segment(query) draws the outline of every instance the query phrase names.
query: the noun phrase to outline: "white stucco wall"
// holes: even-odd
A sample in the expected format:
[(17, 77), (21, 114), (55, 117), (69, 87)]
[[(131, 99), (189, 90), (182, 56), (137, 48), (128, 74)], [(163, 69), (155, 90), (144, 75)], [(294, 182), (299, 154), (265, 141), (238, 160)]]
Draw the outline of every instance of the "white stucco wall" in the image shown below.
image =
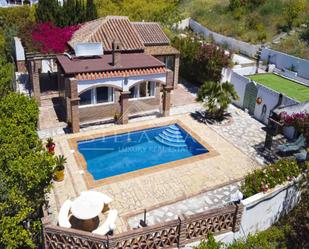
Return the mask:
[(243, 108), (243, 104), (244, 100), (246, 86), (250, 81), (249, 79), (244, 77), (240, 75), (235, 72), (233, 72), (231, 76), (230, 83), (232, 83), (233, 84), (236, 91), (239, 97), (240, 98), (236, 101), (234, 101), (234, 104), (239, 107), (242, 108)]
[(276, 65), (277, 68), (282, 69), (289, 69), (293, 65), (297, 71), (299, 76), (306, 79), (309, 79), (309, 60), (307, 60), (296, 57), (277, 51), (268, 48), (264, 48), (262, 51), (261, 56), (261, 60), (266, 61), (268, 60), (268, 56), (270, 55), (270, 61), (271, 63)]
[(256, 73), (256, 67), (254, 66), (249, 66), (251, 67), (235, 68), (234, 71), (235, 72), (239, 74), (244, 76), (247, 75), (252, 75)]
[(16, 37), (14, 37), (15, 54), (15, 57), (16, 61), (25, 61), (25, 53), (24, 48), (21, 42), (20, 38)]
[[(217, 44), (226, 45), (227, 45), (230, 50), (236, 51), (242, 54), (246, 55), (250, 57), (254, 57), (259, 48), (259, 46), (258, 45), (254, 45), (229, 37), (220, 34), (212, 31), (208, 29), (202, 25), (191, 18), (189, 20), (189, 27), (197, 34), (203, 35), (205, 38), (209, 38), (211, 35)], [(183, 24), (187, 24), (187, 20), (185, 20)]]
[(271, 190), (266, 193), (259, 193), (242, 201), (242, 203), (244, 206), (244, 211), (241, 222), (241, 227), (239, 232), (235, 233), (231, 232), (216, 236), (216, 239), (223, 242), (228, 244), (232, 242), (236, 239), (245, 239), (249, 234), (253, 234), (267, 229), (273, 225), (281, 216), (287, 213), (293, 209), (298, 202), (300, 197), (300, 192), (297, 187), (297, 183), (288, 183), (277, 187)]
[[(279, 93), (276, 92), (259, 84), (257, 84), (258, 91), (257, 96), (258, 97), (262, 98), (262, 102), (260, 105), (256, 104), (254, 113), (254, 117), (263, 123), (266, 124), (268, 123), (268, 118), (271, 110), (277, 105), (279, 98)], [(265, 110), (266, 108), (266, 113), (263, 109)]]
[(152, 81), (161, 82), (162, 84), (166, 84), (166, 73), (161, 73), (163, 74), (157, 74), (140, 76), (124, 77), (118, 77), (105, 79), (89, 80), (77, 81), (78, 85), (78, 93), (80, 93), (86, 89), (104, 85), (105, 86), (114, 87), (119, 89), (123, 91), (129, 91), (129, 90), (132, 86), (138, 82), (147, 81)]

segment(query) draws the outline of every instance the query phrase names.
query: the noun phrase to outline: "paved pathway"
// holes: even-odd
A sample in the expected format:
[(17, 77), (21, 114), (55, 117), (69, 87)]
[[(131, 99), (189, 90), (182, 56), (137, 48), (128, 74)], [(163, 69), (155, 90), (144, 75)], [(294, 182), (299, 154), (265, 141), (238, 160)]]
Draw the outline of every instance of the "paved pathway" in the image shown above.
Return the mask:
[[(253, 159), (257, 161), (261, 164), (269, 163), (279, 158), (271, 151), (264, 150), (264, 144), (266, 133), (262, 128), (266, 126), (253, 118), (247, 113), (230, 104), (228, 111), (231, 115), (231, 123), (224, 125), (208, 124), (209, 126), (226, 139)], [(274, 137), (273, 148), (286, 141), (282, 135), (277, 135), (279, 136)]]
[[(146, 221), (148, 225), (152, 225), (167, 221), (176, 219), (181, 214), (190, 215), (203, 212), (209, 209), (223, 206), (230, 202), (230, 196), (234, 193), (239, 189), (240, 184), (239, 182), (234, 184), (229, 185), (210, 191), (204, 193), (191, 198), (180, 201), (171, 205), (163, 206), (157, 209), (149, 211), (146, 216)], [(137, 228), (141, 219), (143, 219), (144, 214), (141, 214), (128, 219), (128, 223), (131, 228)]]

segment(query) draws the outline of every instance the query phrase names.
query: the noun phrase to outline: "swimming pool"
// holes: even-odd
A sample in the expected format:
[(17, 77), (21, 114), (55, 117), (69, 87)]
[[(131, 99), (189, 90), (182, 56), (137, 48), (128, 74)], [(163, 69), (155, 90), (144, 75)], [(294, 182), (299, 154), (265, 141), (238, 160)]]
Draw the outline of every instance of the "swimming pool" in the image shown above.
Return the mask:
[(178, 124), (173, 124), (164, 126), (137, 131), (116, 135), (103, 137), (91, 140), (77, 142), (78, 150), (83, 156), (87, 164), (87, 170), (93, 176), (94, 180), (98, 180), (159, 165), (198, 155), (207, 153), (209, 151), (198, 142)]

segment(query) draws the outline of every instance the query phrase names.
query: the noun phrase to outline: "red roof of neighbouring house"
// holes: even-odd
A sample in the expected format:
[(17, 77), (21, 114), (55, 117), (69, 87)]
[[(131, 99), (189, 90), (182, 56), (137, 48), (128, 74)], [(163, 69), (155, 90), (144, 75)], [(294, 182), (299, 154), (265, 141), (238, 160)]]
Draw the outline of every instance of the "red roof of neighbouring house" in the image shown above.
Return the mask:
[(122, 70), (135, 70), (155, 68), (161, 68), (165, 66), (161, 61), (150, 55), (143, 53), (130, 53), (126, 54), (120, 54), (120, 66), (117, 67), (112, 65), (112, 55), (108, 54), (95, 58), (80, 58), (74, 57), (70, 59), (67, 55), (58, 55), (57, 58), (58, 62), (64, 71), (65, 74), (91, 73), (98, 72), (104, 72)]

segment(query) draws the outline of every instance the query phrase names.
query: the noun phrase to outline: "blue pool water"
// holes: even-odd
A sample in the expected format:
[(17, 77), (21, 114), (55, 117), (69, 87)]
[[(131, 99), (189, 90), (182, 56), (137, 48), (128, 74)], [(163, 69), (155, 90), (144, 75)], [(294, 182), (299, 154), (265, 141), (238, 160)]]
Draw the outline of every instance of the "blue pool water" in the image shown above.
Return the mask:
[(176, 124), (171, 125), (112, 136), (104, 137), (92, 140), (78, 142), (78, 150), (84, 157), (87, 163), (87, 169), (93, 176), (95, 180), (101, 179), (134, 171), (141, 169), (190, 157), (208, 152), (209, 151), (191, 137), (186, 131)]

